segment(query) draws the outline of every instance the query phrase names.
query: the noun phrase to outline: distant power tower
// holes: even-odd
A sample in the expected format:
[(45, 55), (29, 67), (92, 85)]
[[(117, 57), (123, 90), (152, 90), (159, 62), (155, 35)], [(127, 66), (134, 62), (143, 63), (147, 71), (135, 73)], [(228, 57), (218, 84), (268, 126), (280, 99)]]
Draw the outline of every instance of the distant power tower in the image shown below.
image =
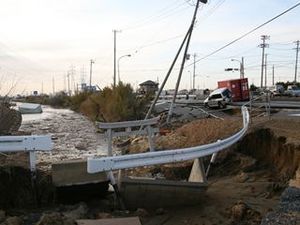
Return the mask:
[(80, 70), (80, 76), (81, 84), (84, 84), (85, 82), (86, 77), (86, 73), (85, 66), (83, 65)]
[(298, 59), (299, 49), (299, 45), (300, 41), (298, 39), (295, 43), (296, 45), (296, 49), (295, 47), (296, 51), (296, 57), (295, 70), (295, 74), (294, 81), (296, 84), (297, 80), (297, 76), (298, 64)]
[(261, 89), (263, 86), (263, 82), (264, 70), (265, 65), (266, 67), (265, 62), (265, 48), (268, 48), (269, 46), (269, 44), (266, 44), (266, 40), (269, 40), (270, 38), (270, 36), (264, 35), (262, 35), (261, 38), (261, 40), (264, 42), (258, 46), (261, 48), (262, 48), (262, 57), (261, 72)]
[[(76, 72), (75, 67), (76, 66), (72, 65), (71, 64), (70, 69), (69, 73), (70, 71), (71, 81), (71, 85), (72, 83), (74, 94), (76, 90), (75, 81)], [(70, 95), (72, 94), (72, 90), (71, 89), (70, 91)], [(72, 89), (72, 87), (70, 88)]]

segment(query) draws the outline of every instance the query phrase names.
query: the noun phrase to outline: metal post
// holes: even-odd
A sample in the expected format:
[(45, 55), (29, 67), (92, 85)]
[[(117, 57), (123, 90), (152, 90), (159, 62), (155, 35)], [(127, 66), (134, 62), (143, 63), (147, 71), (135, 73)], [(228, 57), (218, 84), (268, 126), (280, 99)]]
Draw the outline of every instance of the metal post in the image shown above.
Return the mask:
[(89, 86), (91, 92), (92, 89), (92, 64), (95, 63), (91, 58), (90, 63), (90, 81), (89, 84), (90, 82)]

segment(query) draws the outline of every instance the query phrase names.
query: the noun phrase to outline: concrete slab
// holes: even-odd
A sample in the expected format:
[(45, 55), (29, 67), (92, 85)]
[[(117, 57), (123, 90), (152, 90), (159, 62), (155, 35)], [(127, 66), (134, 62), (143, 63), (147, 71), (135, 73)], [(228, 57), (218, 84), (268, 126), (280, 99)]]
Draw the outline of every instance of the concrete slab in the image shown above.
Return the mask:
[(126, 218), (113, 218), (109, 219), (91, 220), (78, 220), (76, 221), (78, 225), (141, 225), (139, 218), (140, 217), (130, 217)]
[(108, 181), (106, 173), (101, 173), (91, 174), (87, 173), (87, 161), (83, 160), (73, 160), (71, 161), (65, 161), (60, 163), (56, 163), (52, 164), (52, 176), (53, 184), (57, 187), (67, 186), (78, 185), (94, 183), (99, 183)]
[(128, 209), (145, 208), (150, 208), (165, 207), (177, 205), (194, 205), (198, 203), (204, 201), (202, 197), (207, 188), (207, 182), (194, 182), (176, 181), (157, 179), (158, 180), (137, 178), (123, 177), (121, 184), (121, 192), (125, 205)]
[(205, 172), (203, 163), (202, 159), (195, 159), (193, 163), (193, 165), (189, 178), (188, 182), (207, 182)]

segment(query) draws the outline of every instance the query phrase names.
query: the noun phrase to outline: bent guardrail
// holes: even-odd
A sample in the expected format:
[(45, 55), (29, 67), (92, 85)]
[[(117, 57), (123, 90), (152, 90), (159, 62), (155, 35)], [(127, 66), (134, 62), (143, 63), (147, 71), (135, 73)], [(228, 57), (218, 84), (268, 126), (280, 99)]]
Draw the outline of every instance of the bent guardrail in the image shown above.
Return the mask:
[(211, 155), (225, 149), (240, 140), (247, 131), (249, 124), (249, 113), (247, 107), (244, 106), (241, 108), (243, 117), (243, 128), (238, 132), (232, 136), (223, 140), (213, 143), (205, 145), (181, 149), (160, 151), (126, 155), (109, 157), (97, 158), (88, 158), (87, 169), (88, 173), (94, 173), (108, 171), (131, 168), (144, 166), (148, 166), (168, 163), (172, 163), (189, 160)]
[(38, 151), (51, 151), (53, 147), (52, 141), (51, 140), (51, 136), (0, 136), (0, 152), (4, 153), (7, 152), (20, 152), (22, 151), (29, 152), (30, 165), (30, 169), (33, 173), (36, 169), (36, 161), (35, 152)]

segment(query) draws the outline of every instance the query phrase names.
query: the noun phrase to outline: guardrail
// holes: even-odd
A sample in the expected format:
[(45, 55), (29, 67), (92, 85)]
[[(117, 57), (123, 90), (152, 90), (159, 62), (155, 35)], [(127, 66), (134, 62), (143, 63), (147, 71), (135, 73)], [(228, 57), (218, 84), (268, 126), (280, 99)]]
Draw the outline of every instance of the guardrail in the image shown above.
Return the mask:
[(184, 161), (203, 157), (211, 155), (225, 149), (240, 140), (247, 131), (249, 124), (249, 113), (247, 107), (244, 106), (241, 108), (243, 117), (243, 128), (238, 132), (232, 136), (223, 140), (213, 143), (205, 145), (187, 148), (172, 150), (160, 151), (126, 155), (109, 157), (97, 158), (88, 158), (87, 169), (88, 173), (94, 173), (108, 171), (131, 168), (138, 167), (155, 165), (168, 163), (172, 163)]
[(0, 136), (0, 152), (4, 153), (7, 152), (18, 152), (22, 151), (29, 152), (30, 165), (30, 169), (33, 173), (36, 169), (36, 159), (35, 152), (38, 151), (51, 151), (53, 147), (52, 141), (50, 136)]
[(112, 138), (115, 137), (124, 137), (134, 135), (147, 135), (148, 137), (149, 147), (151, 152), (154, 151), (154, 144), (152, 139), (155, 133), (159, 132), (159, 130), (160, 129), (152, 127), (154, 126), (158, 123), (159, 117), (155, 117), (155, 118), (143, 120), (131, 121), (116, 122), (108, 123), (98, 123), (99, 128), (108, 130), (105, 133), (108, 139), (108, 156), (112, 156)]

